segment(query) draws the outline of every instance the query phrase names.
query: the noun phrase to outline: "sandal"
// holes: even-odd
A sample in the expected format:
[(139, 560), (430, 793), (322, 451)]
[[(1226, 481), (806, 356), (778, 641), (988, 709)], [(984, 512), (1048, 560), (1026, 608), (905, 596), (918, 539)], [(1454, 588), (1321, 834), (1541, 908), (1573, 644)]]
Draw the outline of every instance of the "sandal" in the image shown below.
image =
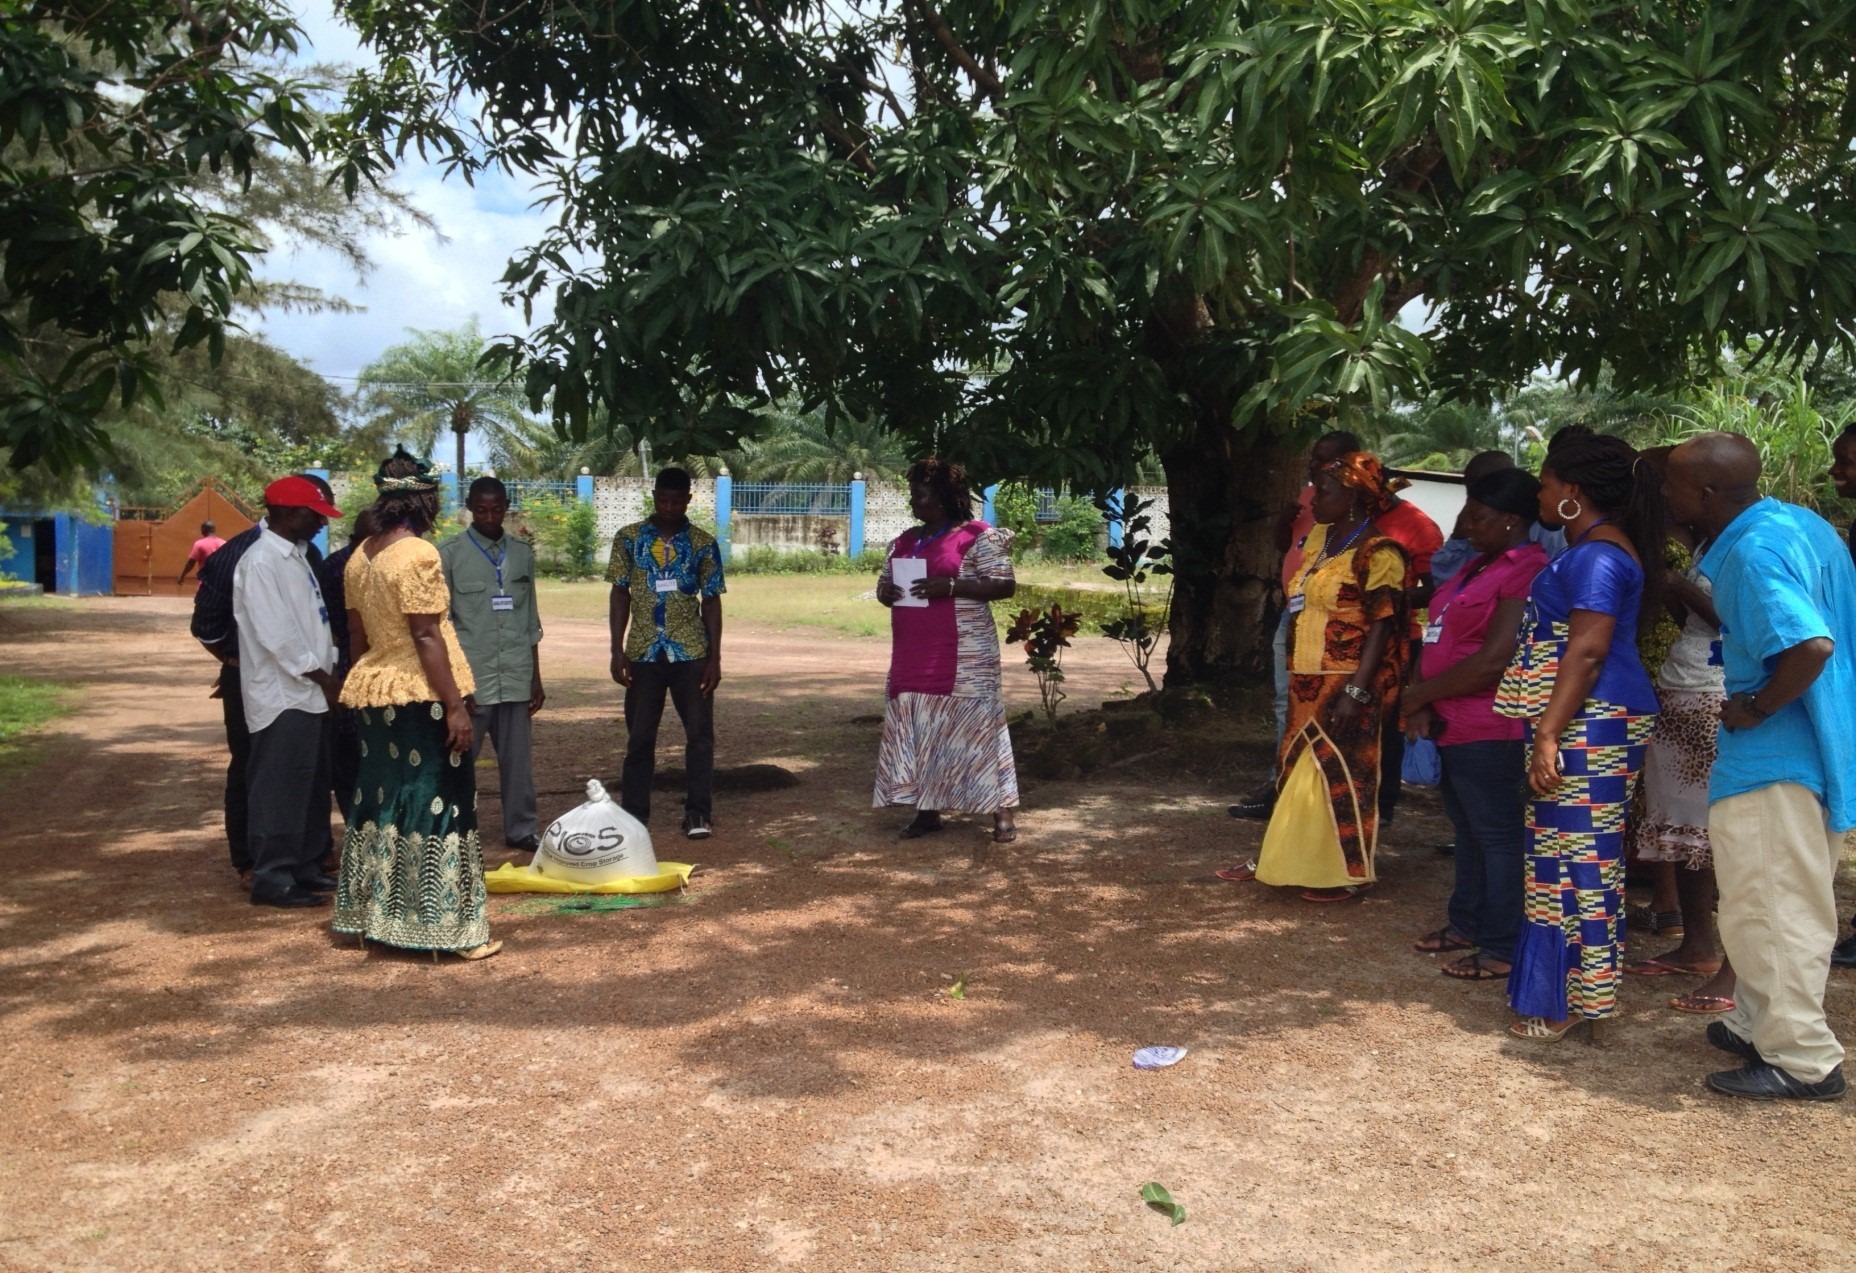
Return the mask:
[(460, 959), (473, 962), (487, 959), (499, 953), (503, 947), (503, 942), (499, 940), (492, 940), (477, 946), (452, 952)]
[(1001, 827), (996, 820), (991, 836), (993, 843), (1006, 844), (1015, 842), (1017, 838), (1017, 831), (1015, 819)]
[(1360, 885), (1328, 889), (1306, 889), (1300, 895), (1303, 901), (1319, 904), (1330, 904), (1353, 900), (1363, 895), (1370, 885)]
[(1446, 925), (1426, 935), (1413, 943), (1413, 948), (1422, 953), (1438, 954), (1461, 950), (1475, 950), (1475, 943), (1463, 938)]
[(1230, 882), (1248, 882), (1255, 879), (1257, 870), (1257, 861), (1253, 859), (1234, 867), (1221, 869), (1214, 873), (1216, 878)]
[(920, 815), (904, 827), (899, 838), (903, 840), (910, 840), (941, 832), (945, 829), (945, 824), (937, 816), (932, 823), (924, 822)]
[(1654, 977), (1673, 975), (1689, 975), (1714, 976), (1719, 970), (1719, 963), (1712, 969), (1690, 968), (1669, 963), (1659, 958), (1651, 958), (1640, 961), (1625, 963), (1623, 969), (1627, 976)]
[(1673, 997), (1668, 1002), (1668, 1006), (1676, 1011), (1700, 1015), (1714, 1015), (1732, 1011), (1736, 1005), (1734, 999), (1730, 997), (1698, 994), (1692, 993)]
[(1519, 1018), (1511, 1025), (1508, 1031), (1512, 1037), (1540, 1043), (1557, 1043), (1578, 1027), (1587, 1024), (1586, 1018), (1574, 1018), (1559, 1030), (1552, 1029), (1544, 1018), (1533, 1016)]
[(1647, 907), (1637, 907), (1626, 913), (1626, 929), (1641, 929), (1655, 935), (1666, 936), (1679, 940), (1686, 933), (1682, 915), (1679, 910), (1655, 911)]
[(1441, 971), (1444, 975), (1457, 979), (1474, 981), (1505, 980), (1509, 975), (1510, 970), (1496, 971), (1484, 966), (1482, 953), (1478, 951), (1442, 967)]

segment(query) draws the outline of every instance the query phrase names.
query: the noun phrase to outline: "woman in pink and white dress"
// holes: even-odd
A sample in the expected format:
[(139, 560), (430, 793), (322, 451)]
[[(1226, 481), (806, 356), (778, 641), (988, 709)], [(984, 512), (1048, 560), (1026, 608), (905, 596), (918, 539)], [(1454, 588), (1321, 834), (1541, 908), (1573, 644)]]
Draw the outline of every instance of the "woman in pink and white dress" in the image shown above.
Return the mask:
[(908, 472), (911, 507), (920, 524), (894, 539), (876, 591), (878, 598), (892, 613), (892, 658), (873, 805), (913, 805), (917, 812), (902, 834), (909, 839), (942, 830), (942, 812), (991, 813), (997, 843), (1015, 840), (1014, 812), (1019, 796), (1002, 692), (1000, 643), (990, 603), (1011, 597), (1016, 589), (1007, 535), (974, 518), (972, 497), (962, 467), (930, 458), (914, 464)]

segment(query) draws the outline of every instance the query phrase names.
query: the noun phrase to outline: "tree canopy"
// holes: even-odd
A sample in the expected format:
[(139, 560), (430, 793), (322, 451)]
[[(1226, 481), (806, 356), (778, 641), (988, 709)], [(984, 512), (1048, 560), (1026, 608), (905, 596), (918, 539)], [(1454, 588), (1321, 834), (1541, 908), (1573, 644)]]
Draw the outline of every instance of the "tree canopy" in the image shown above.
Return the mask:
[[(1118, 481), (1150, 447), (1167, 464), (1182, 571), (1169, 672), (1195, 677), (1257, 664), (1275, 564), (1266, 529), (1312, 419), (1430, 387), (1472, 398), (1552, 364), (1588, 378), (1607, 368), (1623, 387), (1659, 382), (1756, 338), (1776, 358), (1847, 342), (1856, 293), (1850, 146), (1856, 10), (1834, 0), (1517, 0), (946, 0), (755, 0), (739, 5), (657, 0), (575, 7), (530, 0), (369, 0), (344, 9), (389, 64), (410, 67), (394, 100), (422, 119), (478, 104), (481, 146), (459, 162), (509, 162), (544, 174), (560, 220), (506, 275), (517, 299), (553, 290), (554, 318), (505, 353), (569, 433), (603, 417), (678, 450), (718, 452), (755, 427), (751, 410), (789, 394), (836, 417), (879, 418), (991, 475), (1024, 474), (1095, 490)], [(1430, 307), (1422, 332), (1394, 319), (1411, 302)], [(377, 115), (378, 142), (399, 136)]]

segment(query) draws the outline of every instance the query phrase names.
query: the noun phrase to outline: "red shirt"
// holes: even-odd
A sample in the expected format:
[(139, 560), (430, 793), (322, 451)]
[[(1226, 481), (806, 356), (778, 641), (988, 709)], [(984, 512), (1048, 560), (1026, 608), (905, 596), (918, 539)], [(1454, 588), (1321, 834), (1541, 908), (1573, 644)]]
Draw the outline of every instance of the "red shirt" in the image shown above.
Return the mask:
[(203, 537), (195, 541), (186, 559), (199, 565), (225, 544), (226, 540), (216, 535)]
[[(1414, 504), (1401, 500), (1390, 510), (1374, 518), (1375, 530), (1394, 540), (1405, 549), (1408, 559), (1406, 586), (1408, 591), (1416, 585), (1420, 576), (1428, 575), (1435, 552), (1443, 545), (1444, 537), (1435, 522)], [(1410, 637), (1415, 641), (1422, 636), (1424, 625), (1415, 606), (1412, 615)]]
[[(1546, 552), (1538, 544), (1525, 542), (1491, 561), (1480, 556), (1438, 587), (1429, 606), (1435, 640), (1427, 640), (1422, 653), (1419, 675), (1428, 680), (1461, 662), (1481, 648), (1496, 608), (1504, 600), (1527, 599), (1535, 577), (1548, 563)], [(1523, 739), (1523, 721), (1494, 714), (1495, 684), (1478, 693), (1438, 700), (1431, 706), (1445, 727), (1436, 740), (1440, 746), (1487, 741), (1511, 741)]]
[(1313, 485), (1307, 485), (1298, 498), (1298, 512), (1292, 526), (1290, 546), (1284, 558), (1282, 572), (1282, 585), (1286, 594), (1294, 577), (1298, 573), (1305, 558), (1303, 542), (1315, 523), (1312, 507), (1314, 496)]

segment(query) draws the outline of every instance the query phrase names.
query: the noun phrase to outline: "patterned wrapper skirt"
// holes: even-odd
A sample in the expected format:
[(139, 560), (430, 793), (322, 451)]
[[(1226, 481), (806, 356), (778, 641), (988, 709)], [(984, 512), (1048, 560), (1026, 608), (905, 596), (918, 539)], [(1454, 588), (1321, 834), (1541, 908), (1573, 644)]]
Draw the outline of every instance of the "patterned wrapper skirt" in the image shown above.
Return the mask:
[[(1517, 1014), (1559, 1020), (1572, 1016), (1600, 1019), (1615, 1013), (1624, 935), (1625, 827), (1632, 785), (1643, 765), (1647, 742), (1657, 722), (1654, 715), (1633, 715), (1624, 707), (1589, 698), (1561, 736), (1559, 751), (1563, 778), (1550, 797), (1532, 799), (1528, 805), (1524, 918), (1506, 991)], [(1552, 640), (1522, 641), (1497, 693), (1496, 712), (1524, 719), (1530, 749), (1539, 718), (1551, 694), (1567, 634), (1564, 624), (1555, 624)]]
[(1349, 679), (1346, 675), (1291, 675), (1288, 721), (1279, 757), (1278, 798), (1257, 859), (1256, 879), (1265, 885), (1310, 888), (1358, 887), (1375, 882), (1382, 723), (1397, 693), (1396, 663), (1388, 676), (1383, 668), (1374, 703), (1363, 707), (1350, 740), (1342, 742), (1324, 728), (1329, 706), (1342, 694)]
[(904, 692), (887, 700), (879, 752), (873, 806), (910, 805), (926, 810), (991, 814), (1020, 804), (1015, 765), (1002, 695), (956, 696)]
[(485, 886), (477, 822), (474, 772), (468, 758), (447, 753), (443, 706), (434, 701), (355, 710), (360, 756), (353, 812), (344, 843), (333, 925), (335, 931), (414, 950), (462, 950), (488, 941)]
[(1706, 869), (1713, 865), (1708, 826), (1709, 780), (1718, 752), (1719, 714), (1726, 697), (1713, 692), (1660, 689), (1661, 710), (1645, 756), (1642, 781), (1643, 811), (1635, 830), (1635, 848), (1640, 861), (1678, 862), (1688, 869)]

